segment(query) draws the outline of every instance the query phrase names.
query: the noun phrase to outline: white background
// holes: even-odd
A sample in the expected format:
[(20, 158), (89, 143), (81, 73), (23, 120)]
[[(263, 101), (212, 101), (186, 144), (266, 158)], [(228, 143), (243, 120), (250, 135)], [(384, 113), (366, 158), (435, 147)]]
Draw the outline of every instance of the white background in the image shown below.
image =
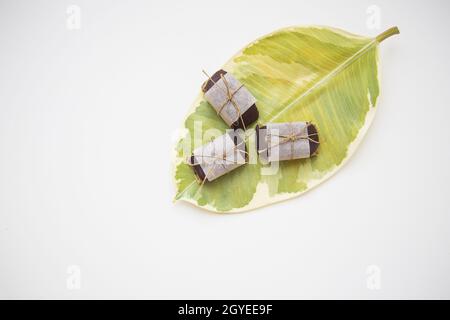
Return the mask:
[[(0, 298), (392, 298), (450, 298), (450, 220), (449, 216), (450, 140), (449, 3), (445, 1), (247, 1), (0, 1)], [(171, 175), (170, 161), (173, 134), (181, 124), (204, 79), (201, 70), (215, 71), (236, 52), (254, 39), (283, 26), (317, 24), (338, 27), (357, 34), (373, 36), (396, 24), (402, 33), (382, 43), (380, 53), (382, 81), (377, 116), (363, 143), (348, 164), (333, 178), (299, 198), (244, 214), (222, 215), (209, 213), (184, 203), (171, 203), (175, 190)], [(81, 29), (67, 29), (67, 8), (74, 3), (81, 9)], [(367, 9), (372, 4), (380, 9), (380, 29), (369, 28)]]

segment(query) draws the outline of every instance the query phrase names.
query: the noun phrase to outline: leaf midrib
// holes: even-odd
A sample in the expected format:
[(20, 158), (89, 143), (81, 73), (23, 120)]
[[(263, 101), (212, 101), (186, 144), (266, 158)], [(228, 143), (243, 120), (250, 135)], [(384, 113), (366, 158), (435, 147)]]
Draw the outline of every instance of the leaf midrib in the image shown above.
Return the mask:
[(296, 98), (287, 105), (275, 115), (266, 122), (271, 122), (282, 116), (280, 115), (297, 105), (304, 99), (308, 97), (312, 92), (321, 87), (327, 83), (342, 71), (349, 66), (354, 62), (358, 60), (358, 58), (367, 52), (373, 45), (377, 43), (376, 39), (372, 39), (372, 40), (334, 69), (332, 70), (326, 75), (318, 81), (312, 86)]

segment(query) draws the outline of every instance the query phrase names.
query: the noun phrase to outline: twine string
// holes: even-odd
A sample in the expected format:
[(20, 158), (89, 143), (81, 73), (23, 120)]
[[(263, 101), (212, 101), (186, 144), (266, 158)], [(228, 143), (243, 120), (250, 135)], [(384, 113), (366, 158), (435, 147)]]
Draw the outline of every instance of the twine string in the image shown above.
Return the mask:
[[(269, 140), (268, 144), (267, 142), (268, 147), (259, 151), (260, 153), (264, 152), (268, 150), (271, 151), (271, 149), (283, 144), (290, 142), (290, 159), (292, 159), (294, 154), (294, 142), (301, 140), (307, 140), (319, 144), (320, 142), (310, 137), (313, 136), (317, 136), (318, 132), (310, 134), (309, 133), (303, 134), (302, 132), (295, 134), (295, 129), (292, 123), (289, 123), (290, 130), (290, 134), (274, 134), (271, 132), (268, 133), (266, 137), (266, 141)], [(272, 145), (270, 142), (272, 141), (271, 137), (276, 137), (280, 138), (277, 144)]]
[[(235, 160), (229, 159), (228, 158), (231, 154), (236, 152), (236, 150), (241, 153), (247, 154), (249, 153), (245, 150), (238, 149), (238, 147), (245, 143), (245, 139), (239, 143), (235, 145), (228, 151), (224, 150), (220, 156), (213, 154), (212, 156), (203, 154), (198, 156), (194, 156), (194, 160), (196, 157), (214, 159), (209, 165), (208, 163), (209, 167), (208, 172), (206, 173), (204, 178), (200, 181), (200, 185), (194, 196), (195, 199), (201, 190), (206, 181), (210, 174), (216, 170), (218, 165), (222, 165), (223, 169), (226, 170), (227, 161), (233, 164), (237, 163), (237, 156)], [(188, 165), (193, 166), (198, 165), (201, 163), (193, 163), (189, 160)], [(198, 177), (195, 175), (196, 179)]]
[(217, 83), (210, 77), (206, 71), (202, 70), (202, 71), (214, 85), (216, 85), (226, 94), (227, 98), (227, 99), (220, 107), (217, 111), (218, 116), (219, 114), (220, 116), (225, 106), (230, 102), (235, 109), (238, 114), (238, 118), (241, 122), (243, 126), (244, 131), (246, 131), (246, 127), (244, 122), (242, 116), (241, 110), (239, 106), (234, 100), (234, 95), (245, 85), (241, 84), (236, 90), (232, 91), (228, 82), (222, 73), (220, 76), (225, 86), (224, 90), (223, 87), (217, 85)]

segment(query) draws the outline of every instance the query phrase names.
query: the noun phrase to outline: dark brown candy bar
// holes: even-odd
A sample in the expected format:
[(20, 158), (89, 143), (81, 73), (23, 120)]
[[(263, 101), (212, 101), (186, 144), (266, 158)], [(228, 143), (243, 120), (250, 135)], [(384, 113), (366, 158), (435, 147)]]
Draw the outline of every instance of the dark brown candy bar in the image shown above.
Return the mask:
[(230, 131), (199, 148), (195, 149), (189, 160), (190, 164), (193, 169), (195, 174), (202, 183), (212, 181), (233, 170), (244, 164), (248, 161), (247, 150), (245, 142), (237, 131), (230, 130)]
[[(256, 142), (258, 154), (262, 159), (270, 162), (270, 158), (269, 151), (270, 148), (268, 140), (268, 132), (267, 125), (262, 126), (256, 125)], [(316, 127), (310, 123), (303, 123), (303, 127), (305, 124), (307, 125), (306, 129), (307, 135), (306, 137), (296, 136), (300, 139), (308, 139), (303, 141), (308, 143), (305, 147), (309, 149), (309, 157), (313, 156), (316, 153), (320, 143), (318, 133)], [(279, 138), (279, 142), (274, 147), (280, 148), (281, 144), (285, 141), (284, 143), (292, 143), (296, 140), (294, 135), (293, 140), (289, 140), (289, 136), (283, 136), (283, 138)], [(308, 154), (304, 154), (297, 157), (292, 157), (291, 159), (303, 158), (308, 157)], [(279, 125), (288, 125), (291, 123), (284, 123)], [(287, 152), (292, 152), (289, 147)], [(281, 153), (280, 149), (277, 151)], [(302, 124), (301, 122), (296, 124)]]
[[(237, 120), (230, 124), (230, 127), (234, 129), (244, 129), (248, 128), (251, 124), (257, 120), (259, 116), (259, 113), (255, 103), (253, 103), (248, 109), (243, 112)], [(223, 78), (227, 73), (227, 72), (221, 69), (212, 75), (202, 86), (202, 90), (205, 94)], [(219, 114), (223, 117), (223, 116), (219, 111)]]

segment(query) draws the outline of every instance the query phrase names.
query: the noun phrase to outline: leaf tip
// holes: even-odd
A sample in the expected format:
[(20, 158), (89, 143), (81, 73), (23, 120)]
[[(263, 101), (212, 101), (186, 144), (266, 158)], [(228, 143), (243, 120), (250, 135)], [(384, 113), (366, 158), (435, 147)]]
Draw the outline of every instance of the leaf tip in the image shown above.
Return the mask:
[(173, 196), (172, 203), (176, 203), (177, 201), (181, 199), (182, 195), (182, 192), (177, 193), (174, 197)]

